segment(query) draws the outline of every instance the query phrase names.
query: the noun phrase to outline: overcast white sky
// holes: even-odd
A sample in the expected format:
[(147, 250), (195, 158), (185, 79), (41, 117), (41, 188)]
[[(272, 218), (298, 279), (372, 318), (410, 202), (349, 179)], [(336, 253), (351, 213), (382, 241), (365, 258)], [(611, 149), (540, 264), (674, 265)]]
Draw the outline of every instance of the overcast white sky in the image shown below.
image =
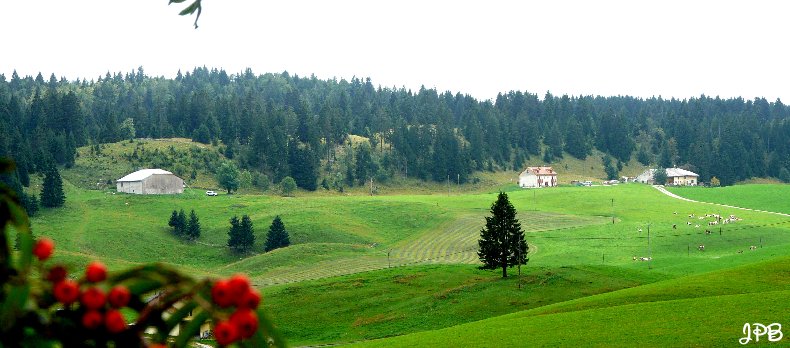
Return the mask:
[(255, 73), (280, 72), (323, 78), (370, 77), (375, 85), (416, 89), (422, 85), (487, 99), (511, 90), (529, 91), (542, 97), (547, 90), (555, 94), (658, 96), (684, 98), (704, 95), (790, 101), (790, 1), (538, 1), (320, 0), (205, 0), (197, 31), (191, 26), (195, 18), (176, 15), (187, 3), (167, 6), (167, 0), (0, 0), (0, 70), (8, 79), (15, 68), (20, 76), (53, 73), (58, 77), (95, 79), (108, 71), (126, 73), (142, 65), (148, 75), (173, 77), (179, 69), (186, 72), (197, 66), (223, 68), (229, 73), (239, 73), (249, 66)]

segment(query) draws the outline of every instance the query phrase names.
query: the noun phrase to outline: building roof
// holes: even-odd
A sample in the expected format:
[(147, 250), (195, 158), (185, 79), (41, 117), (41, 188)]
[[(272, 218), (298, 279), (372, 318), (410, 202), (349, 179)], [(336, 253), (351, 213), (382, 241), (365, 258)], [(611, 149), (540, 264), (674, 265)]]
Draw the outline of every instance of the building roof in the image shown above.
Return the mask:
[(152, 175), (171, 174), (172, 176), (171, 172), (160, 169), (142, 169), (127, 175), (116, 181), (121, 182), (129, 182), (140, 181)]
[(519, 175), (532, 174), (537, 175), (552, 176), (556, 176), (557, 174), (553, 169), (552, 167), (528, 167)]
[[(689, 176), (698, 177), (699, 175), (690, 171), (679, 168), (666, 168), (665, 171), (668, 178)], [(654, 174), (657, 169), (648, 169), (638, 176), (636, 180), (653, 180)]]
[(667, 168), (666, 171), (667, 177), (676, 177), (691, 176), (698, 177), (699, 175), (690, 171), (679, 168)]

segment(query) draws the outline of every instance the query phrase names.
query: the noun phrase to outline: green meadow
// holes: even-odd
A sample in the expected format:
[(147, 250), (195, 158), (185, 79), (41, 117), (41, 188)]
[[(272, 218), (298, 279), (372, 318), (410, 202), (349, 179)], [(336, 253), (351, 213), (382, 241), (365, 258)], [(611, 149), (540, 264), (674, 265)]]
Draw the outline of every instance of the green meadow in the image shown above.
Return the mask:
[[(476, 240), (498, 189), (480, 193), (439, 190), (432, 194), (406, 194), (381, 196), (301, 193), (294, 197), (254, 194), (205, 196), (204, 190), (187, 189), (184, 194), (169, 196), (139, 196), (79, 188), (66, 180), (67, 202), (63, 208), (43, 211), (32, 220), (33, 234), (49, 236), (57, 242), (56, 260), (77, 269), (92, 259), (103, 259), (112, 269), (145, 262), (165, 262), (197, 276), (221, 277), (244, 271), (265, 295), (264, 304), (281, 331), (293, 346), (353, 343), (374, 346), (632, 346), (725, 346), (737, 344), (744, 322), (780, 322), (790, 328), (788, 305), (790, 282), (790, 217), (672, 198), (645, 184), (522, 190), (510, 185), (501, 186), (517, 209), (530, 247), (529, 264), (509, 270), (510, 277), (502, 280), (500, 272), (477, 269)], [(747, 185), (712, 189), (672, 189), (676, 194), (700, 201), (787, 212), (788, 185)], [(226, 247), (230, 217), (245, 214), (253, 219), (256, 239), (254, 253), (233, 255)], [(167, 222), (173, 209), (196, 210), (203, 230), (196, 242), (185, 242), (171, 235)], [(279, 214), (293, 241), (291, 246), (264, 254), (263, 244), (270, 222)], [(711, 226), (708, 214), (735, 215), (742, 220), (730, 224)]]

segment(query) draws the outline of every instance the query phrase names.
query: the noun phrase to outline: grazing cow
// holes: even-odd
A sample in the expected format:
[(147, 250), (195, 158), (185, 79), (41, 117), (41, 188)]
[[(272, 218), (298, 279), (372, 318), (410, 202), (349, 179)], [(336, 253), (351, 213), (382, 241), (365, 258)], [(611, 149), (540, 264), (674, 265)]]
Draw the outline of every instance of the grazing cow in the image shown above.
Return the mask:
[(737, 253), (742, 254), (743, 252), (743, 250), (738, 250)]
[(649, 257), (640, 257), (640, 261), (649, 261), (653, 258)]
[(712, 233), (711, 231), (706, 229), (705, 232), (706, 235), (711, 235)]
[(705, 250), (705, 246), (701, 244), (701, 245), (698, 246), (698, 250), (700, 251), (704, 251)]
[(676, 229), (677, 227), (676, 223), (675, 225), (674, 223), (672, 226), (673, 229)]
[(637, 259), (636, 255), (635, 257), (634, 255), (632, 258), (633, 261), (636, 261)]
[(642, 228), (640, 228), (639, 227), (638, 232), (642, 233), (640, 232), (643, 232)]
[(673, 215), (677, 215), (677, 212), (673, 212)]
[(750, 250), (755, 250), (758, 248), (756, 246), (752, 245), (751, 247), (750, 245)]
[(701, 226), (699, 224), (694, 224), (696, 225), (693, 227), (698, 228)]
[(709, 226), (717, 225), (719, 223), (716, 221), (712, 221), (708, 222)]
[(693, 214), (694, 213), (688, 215), (689, 218), (693, 218), (696, 216)]
[(687, 222), (688, 227), (689, 226), (693, 224), (691, 222)]

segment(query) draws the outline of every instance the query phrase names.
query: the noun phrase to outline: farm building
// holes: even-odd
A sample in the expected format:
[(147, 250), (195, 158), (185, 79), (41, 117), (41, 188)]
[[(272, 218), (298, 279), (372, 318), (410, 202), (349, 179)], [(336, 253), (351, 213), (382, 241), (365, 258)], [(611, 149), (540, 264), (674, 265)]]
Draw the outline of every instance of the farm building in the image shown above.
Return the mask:
[(546, 187), (552, 187), (557, 186), (557, 173), (550, 167), (527, 167), (519, 176), (519, 186), (523, 188)]
[[(699, 175), (690, 171), (679, 168), (666, 168), (667, 180), (666, 185), (687, 186), (694, 186), (698, 184), (698, 179)], [(654, 174), (657, 169), (648, 169), (637, 177), (635, 181), (642, 183), (654, 184)]]
[(127, 175), (122, 178), (117, 180), (116, 184), (118, 192), (138, 194), (178, 194), (182, 193), (184, 184), (183, 180), (172, 173), (161, 169), (142, 169)]

